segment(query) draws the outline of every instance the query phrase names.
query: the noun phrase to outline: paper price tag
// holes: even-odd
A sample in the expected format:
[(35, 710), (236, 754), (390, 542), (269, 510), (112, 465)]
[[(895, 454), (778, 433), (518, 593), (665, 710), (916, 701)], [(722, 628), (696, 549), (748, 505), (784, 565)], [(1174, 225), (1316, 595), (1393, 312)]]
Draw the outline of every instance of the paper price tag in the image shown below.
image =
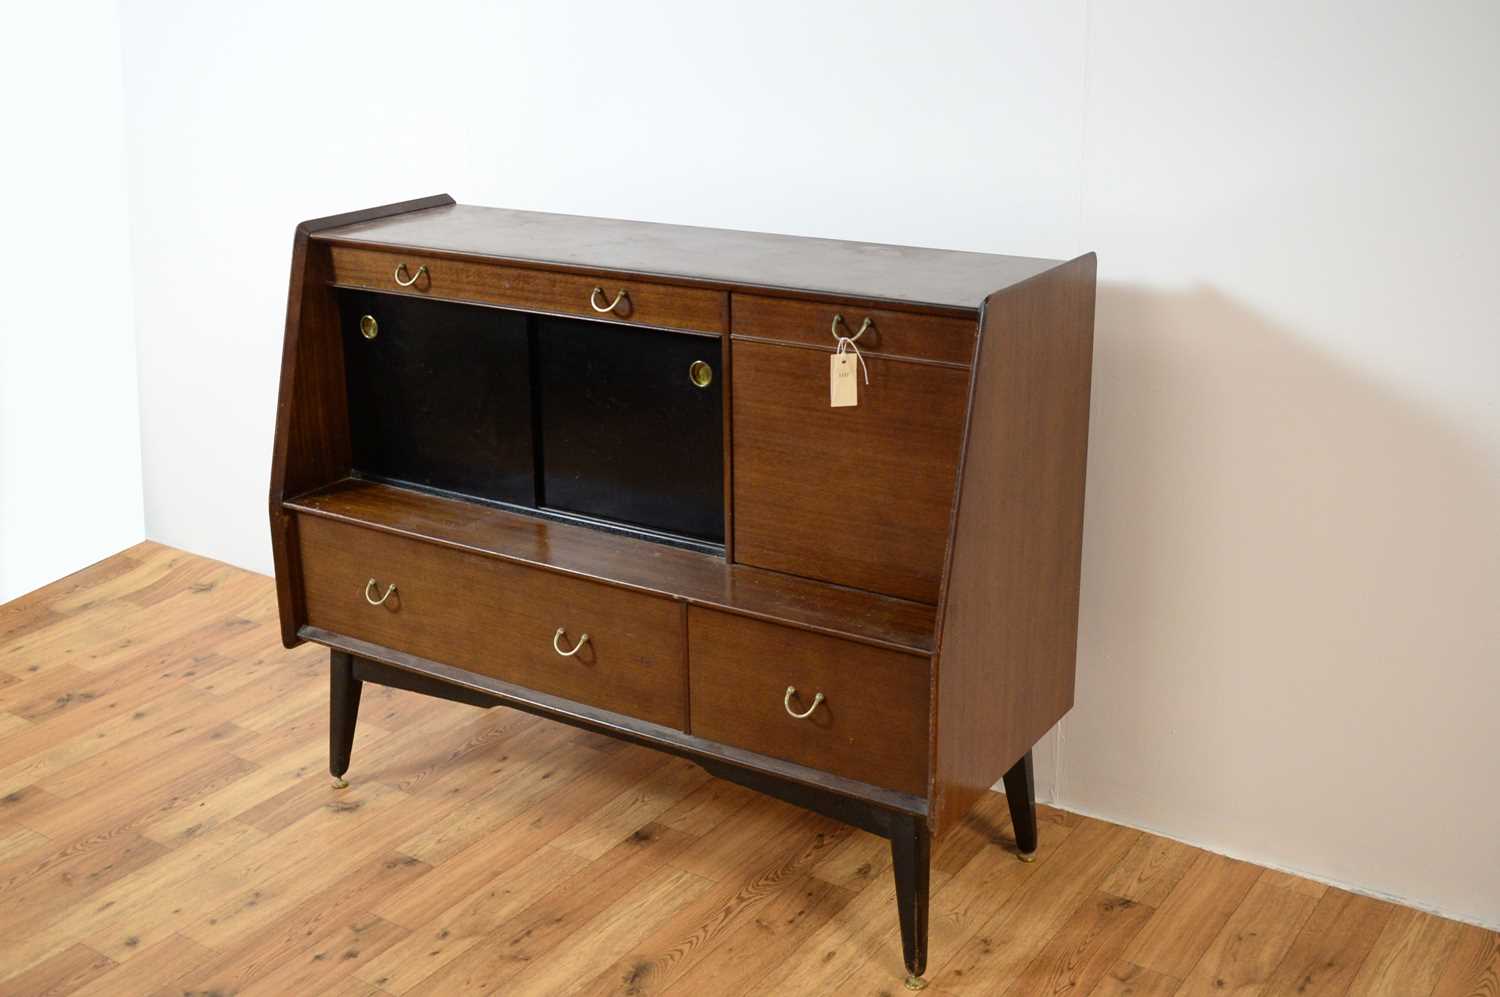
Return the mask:
[(830, 407), (843, 407), (858, 406), (858, 362), (855, 355), (850, 353), (838, 353), (831, 356), (830, 377)]

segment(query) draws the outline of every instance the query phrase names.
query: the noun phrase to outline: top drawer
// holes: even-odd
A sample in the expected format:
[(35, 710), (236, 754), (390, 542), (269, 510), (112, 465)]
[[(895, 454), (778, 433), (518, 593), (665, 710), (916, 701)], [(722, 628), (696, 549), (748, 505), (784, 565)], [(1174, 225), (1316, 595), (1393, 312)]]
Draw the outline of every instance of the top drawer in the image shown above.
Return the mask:
[[(909, 312), (874, 309), (851, 303), (838, 304), (735, 293), (731, 298), (734, 335), (831, 348), (836, 347), (838, 335), (854, 337), (868, 318), (869, 325), (856, 343), (864, 354), (932, 360), (971, 365), (977, 327), (977, 321)], [(833, 330), (836, 315), (840, 317), (837, 336)]]
[(489, 304), (526, 310), (717, 334), (726, 329), (727, 295), (721, 292), (629, 279), (598, 277), (436, 257), (418, 252), (393, 252), (334, 245), (330, 247), (334, 283), (341, 286)]

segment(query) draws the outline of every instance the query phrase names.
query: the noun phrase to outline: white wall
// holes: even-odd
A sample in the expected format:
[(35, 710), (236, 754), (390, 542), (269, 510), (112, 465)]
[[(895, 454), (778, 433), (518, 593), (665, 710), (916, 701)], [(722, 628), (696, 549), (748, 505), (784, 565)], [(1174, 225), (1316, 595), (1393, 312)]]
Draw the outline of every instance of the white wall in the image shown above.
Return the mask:
[(140, 541), (144, 535), (135, 345), (127, 227), (120, 34), (116, 6), (108, 0), (69, 5), (30, 4), (7, 7), (0, 35), (0, 94), (5, 94), (4, 151), (0, 155), (1, 228), (6, 302), (0, 310), (0, 604)]
[(428, 3), (197, 5), (129, 1), (123, 9), (148, 534), (166, 542), (269, 571), (264, 505), (291, 230), (298, 219), (441, 191), (477, 203), (1035, 255), (1100, 252), (1100, 292), (1077, 707), (1040, 751), (1040, 783), (1063, 805), (1500, 925), (1500, 739), (1494, 717), (1500, 697), (1500, 415), (1496, 409), (1496, 172), (1499, 7), (1480, 4), (1191, 5), (1165, 2), (790, 4)]

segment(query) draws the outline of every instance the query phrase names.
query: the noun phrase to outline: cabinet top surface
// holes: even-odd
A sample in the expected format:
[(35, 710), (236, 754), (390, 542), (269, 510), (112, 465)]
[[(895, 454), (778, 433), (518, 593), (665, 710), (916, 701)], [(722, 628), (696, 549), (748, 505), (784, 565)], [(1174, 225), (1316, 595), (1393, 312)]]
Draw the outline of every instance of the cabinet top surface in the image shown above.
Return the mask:
[(1053, 260), (599, 218), (454, 204), (423, 209), (318, 231), (313, 238), (376, 246), (431, 250), (526, 264), (583, 268), (706, 283), (734, 288), (848, 297), (915, 306), (975, 310), (988, 295), (1055, 267)]

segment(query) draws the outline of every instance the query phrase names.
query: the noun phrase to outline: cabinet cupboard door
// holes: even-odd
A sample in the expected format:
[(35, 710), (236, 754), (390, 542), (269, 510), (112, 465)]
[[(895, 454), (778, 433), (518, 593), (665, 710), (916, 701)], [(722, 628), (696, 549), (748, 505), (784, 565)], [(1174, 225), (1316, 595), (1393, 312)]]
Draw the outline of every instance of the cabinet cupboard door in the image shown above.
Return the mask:
[(535, 505), (530, 357), (525, 316), (486, 308), (345, 290), (339, 296), (354, 469), (372, 477), (457, 492), (525, 506)]
[(546, 508), (717, 544), (724, 538), (723, 433), (721, 338), (558, 318), (537, 318), (536, 337), (543, 504)]
[(833, 408), (829, 403), (829, 352), (735, 340), (732, 358), (734, 549), (739, 562), (929, 603), (936, 603), (953, 498), (969, 379), (968, 369), (885, 359), (868, 359), (869, 384), (859, 381), (857, 406)]

